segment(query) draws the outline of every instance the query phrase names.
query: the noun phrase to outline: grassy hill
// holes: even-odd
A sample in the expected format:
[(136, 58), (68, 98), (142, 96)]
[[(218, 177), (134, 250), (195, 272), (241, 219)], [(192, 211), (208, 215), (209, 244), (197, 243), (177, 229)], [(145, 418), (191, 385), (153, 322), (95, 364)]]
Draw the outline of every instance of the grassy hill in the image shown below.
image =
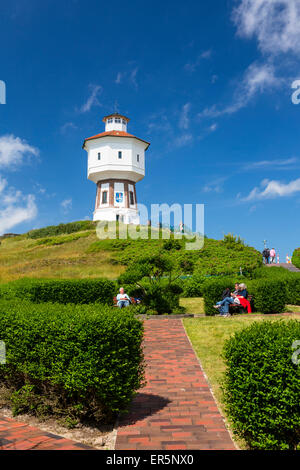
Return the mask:
[(2, 238), (0, 248), (0, 283), (24, 277), (45, 278), (89, 278), (104, 277), (110, 279), (115, 279), (124, 271), (127, 264), (138, 257), (163, 251), (179, 259), (190, 259), (194, 261), (196, 274), (205, 274), (238, 273), (241, 266), (244, 271), (250, 272), (261, 265), (261, 255), (254, 248), (246, 246), (238, 239), (232, 236), (228, 236), (223, 240), (219, 241), (206, 238), (204, 248), (198, 251), (185, 251), (185, 240), (130, 240), (98, 240), (93, 222), (76, 222), (32, 231), (22, 235), (14, 237)]

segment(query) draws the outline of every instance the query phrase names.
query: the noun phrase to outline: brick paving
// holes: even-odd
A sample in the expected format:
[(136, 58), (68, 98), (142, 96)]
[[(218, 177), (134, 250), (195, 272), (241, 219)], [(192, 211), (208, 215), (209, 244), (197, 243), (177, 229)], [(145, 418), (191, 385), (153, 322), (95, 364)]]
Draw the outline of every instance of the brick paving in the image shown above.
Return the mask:
[(134, 399), (129, 414), (120, 419), (115, 450), (175, 450), (179, 449), (196, 450), (232, 450), (236, 449), (226, 428), (208, 384), (194, 351), (186, 334), (181, 320), (157, 318), (145, 320), (145, 337), (144, 348), (146, 363), (146, 378), (147, 384)]
[(80, 443), (77, 443), (73, 441), (54, 434), (42, 431), (39, 429), (22, 422), (17, 421), (12, 419), (0, 416), (0, 450), (92, 450), (93, 448)]

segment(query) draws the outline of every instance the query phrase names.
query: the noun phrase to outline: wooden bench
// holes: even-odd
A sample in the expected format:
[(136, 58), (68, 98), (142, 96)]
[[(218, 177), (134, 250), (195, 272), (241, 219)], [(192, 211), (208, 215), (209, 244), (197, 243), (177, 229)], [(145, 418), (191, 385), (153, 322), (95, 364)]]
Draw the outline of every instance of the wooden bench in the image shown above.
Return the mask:
[[(117, 297), (114, 297), (113, 299), (113, 303), (114, 307), (115, 307), (119, 306), (117, 304)], [(134, 299), (136, 298), (130, 297), (131, 304), (133, 305), (137, 304), (136, 300)]]
[[(229, 307), (229, 311), (231, 311), (233, 313), (240, 313), (238, 314), (248, 313), (247, 310), (247, 308), (242, 306), (243, 305), (237, 304), (230, 304)], [(250, 303), (252, 311), (253, 311), (253, 297), (252, 295), (248, 295), (247, 299)]]

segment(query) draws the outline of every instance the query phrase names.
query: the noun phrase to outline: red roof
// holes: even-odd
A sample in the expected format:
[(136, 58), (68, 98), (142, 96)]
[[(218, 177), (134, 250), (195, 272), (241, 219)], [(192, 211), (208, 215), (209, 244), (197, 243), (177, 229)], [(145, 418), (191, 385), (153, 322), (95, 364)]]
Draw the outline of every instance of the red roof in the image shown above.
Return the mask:
[(107, 131), (85, 139), (83, 146), (84, 147), (86, 141), (87, 141), (108, 136), (121, 137), (125, 137), (134, 138), (143, 142), (147, 144), (148, 145), (147, 149), (150, 145), (150, 143), (133, 135), (123, 131), (111, 130), (113, 131)]

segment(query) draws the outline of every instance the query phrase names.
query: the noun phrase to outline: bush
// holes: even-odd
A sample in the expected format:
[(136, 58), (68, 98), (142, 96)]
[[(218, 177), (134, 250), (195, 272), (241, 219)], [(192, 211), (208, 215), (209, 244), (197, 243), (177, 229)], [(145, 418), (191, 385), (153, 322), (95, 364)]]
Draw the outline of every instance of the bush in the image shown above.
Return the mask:
[(33, 230), (27, 233), (28, 238), (36, 239), (64, 234), (68, 234), (81, 231), (95, 229), (96, 224), (93, 222), (88, 220), (86, 221), (80, 221), (64, 224), (60, 224), (56, 226), (50, 226), (39, 229)]
[(259, 279), (261, 280), (252, 281), (249, 285), (250, 292), (253, 296), (253, 300), (255, 308), (255, 310), (264, 314), (281, 313), (285, 311), (285, 306), (287, 302), (287, 290), (285, 282), (281, 280), (269, 279)]
[(66, 280), (62, 279), (56, 280), (48, 279), (29, 279), (23, 278), (23, 279), (11, 282), (5, 285), (5, 291), (10, 290), (17, 298), (24, 299), (39, 303), (46, 302), (55, 302), (64, 304), (71, 303), (77, 304), (102, 303), (112, 305), (114, 295), (116, 291), (116, 284), (112, 281), (101, 279), (82, 279)]
[(213, 316), (217, 313), (215, 308), (213, 307), (216, 303), (216, 302), (221, 300), (223, 291), (227, 288), (229, 288), (234, 292), (234, 285), (236, 281), (228, 278), (217, 278), (215, 279), (211, 279), (206, 281), (203, 286), (204, 300), (204, 308), (206, 316)]
[(232, 422), (235, 434), (244, 439), (251, 449), (277, 450), (286, 449), (295, 449), (300, 443), (300, 366), (295, 365), (292, 361), (292, 345), (294, 341), (300, 339), (300, 322), (292, 320), (288, 322), (279, 321), (273, 322), (258, 322), (236, 333), (225, 345), (224, 354), (227, 367), (223, 389), (227, 412)]
[(205, 276), (195, 275), (184, 281), (183, 286), (183, 292), (182, 297), (187, 298), (198, 297), (202, 297), (204, 292), (204, 283), (209, 279)]
[(294, 252), (292, 258), (292, 262), (296, 267), (300, 269), (300, 248), (296, 248)]
[(254, 273), (254, 277), (257, 279), (262, 279), (279, 280), (285, 283), (287, 291), (287, 296), (286, 303), (294, 305), (300, 305), (300, 273), (296, 272), (291, 272), (282, 267), (273, 267), (265, 268), (266, 267), (258, 269)]
[[(284, 312), (287, 301), (287, 290), (286, 281), (279, 279), (273, 279), (259, 279), (252, 281), (246, 281), (248, 293), (252, 296), (255, 311), (266, 314), (275, 313), (280, 313)], [(218, 278), (206, 280), (203, 286), (204, 298), (204, 307), (206, 315), (211, 316), (216, 314), (216, 310), (213, 306), (222, 298), (222, 293), (228, 286), (233, 292), (235, 282), (243, 282), (245, 281), (241, 279), (235, 281), (232, 279), (223, 277), (225, 278)]]
[(77, 418), (92, 417), (98, 420), (103, 420), (127, 409), (135, 391), (140, 388), (143, 380), (143, 358), (141, 345), (143, 333), (143, 326), (130, 309), (121, 310), (98, 305), (86, 305), (82, 306), (54, 304), (35, 304), (27, 302), (0, 300), (0, 337), (7, 345), (7, 364), (0, 366), (0, 381), (12, 391), (11, 399), (15, 412), (25, 411), (33, 413), (40, 409), (58, 413), (63, 416), (67, 414)]

